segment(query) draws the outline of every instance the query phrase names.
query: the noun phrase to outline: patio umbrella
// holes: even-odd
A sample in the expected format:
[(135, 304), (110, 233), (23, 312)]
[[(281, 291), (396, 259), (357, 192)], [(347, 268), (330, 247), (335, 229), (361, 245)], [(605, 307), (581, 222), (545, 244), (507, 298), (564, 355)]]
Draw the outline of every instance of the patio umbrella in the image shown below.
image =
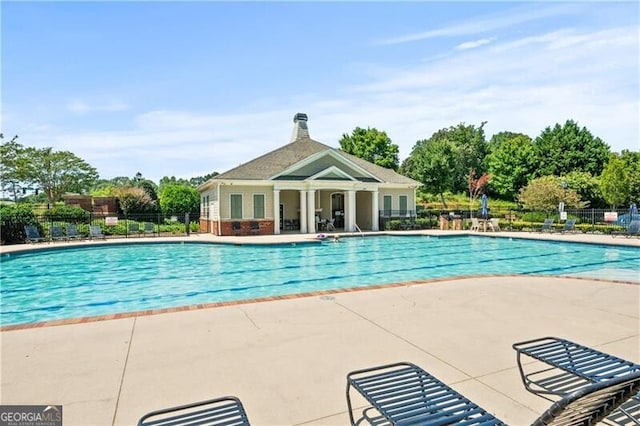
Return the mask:
[(630, 211), (631, 219), (633, 219), (633, 215), (634, 216), (638, 215), (638, 211), (637, 207), (635, 203), (632, 203), (630, 207)]
[(487, 194), (483, 194), (481, 198), (481, 215), (483, 218), (487, 218), (488, 214), (488, 197), (485, 195)]

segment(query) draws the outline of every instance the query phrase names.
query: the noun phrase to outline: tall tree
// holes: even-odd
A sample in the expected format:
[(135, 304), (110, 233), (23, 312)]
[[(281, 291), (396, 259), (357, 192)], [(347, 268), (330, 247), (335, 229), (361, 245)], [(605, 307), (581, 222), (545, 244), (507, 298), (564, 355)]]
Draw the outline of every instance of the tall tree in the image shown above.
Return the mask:
[(174, 214), (183, 214), (196, 212), (199, 210), (200, 200), (200, 195), (196, 189), (187, 185), (180, 185), (170, 184), (163, 187), (160, 197), (160, 204), (161, 210), (165, 213)]
[(470, 125), (463, 123), (443, 129), (440, 129), (431, 136), (430, 141), (447, 141), (455, 146), (457, 160), (454, 167), (450, 168), (447, 173), (452, 175), (451, 187), (446, 190), (459, 193), (467, 191), (467, 174), (470, 169), (474, 169), (480, 175), (486, 172), (483, 162), (487, 151), (487, 144), (485, 139), (484, 128), (486, 122), (482, 122), (480, 126)]
[(441, 200), (444, 208), (447, 208), (444, 193), (454, 187), (454, 184), (457, 174), (451, 172), (458, 169), (460, 161), (460, 155), (458, 147), (453, 143), (445, 139), (433, 139), (423, 140), (417, 142), (413, 149), (409, 159), (404, 161), (402, 171), (412, 178), (422, 183), (425, 190), (434, 194), (440, 195)]
[(527, 135), (508, 132), (502, 132), (493, 136), (489, 143), (489, 153), (485, 159), (485, 164), (488, 171), (492, 177), (490, 186), (492, 190), (502, 197), (514, 199), (520, 189), (525, 186), (535, 173), (535, 164), (534, 155), (531, 138)]
[(601, 191), (606, 201), (614, 208), (624, 203), (628, 200), (630, 193), (629, 177), (627, 173), (625, 161), (613, 154), (603, 171), (600, 180)]
[(561, 180), (565, 182), (567, 187), (576, 191), (582, 200), (589, 202), (589, 206), (595, 208), (605, 208), (607, 204), (602, 195), (599, 178), (593, 177), (590, 173), (577, 171), (573, 171), (561, 177)]
[(636, 203), (640, 202), (640, 152), (638, 151), (623, 150), (621, 153), (620, 158), (624, 161), (629, 181), (630, 194), (629, 195), (629, 201), (635, 201)]
[(96, 169), (69, 151), (53, 151), (51, 147), (40, 149), (29, 147), (24, 150), (22, 154), (27, 161), (22, 164), (19, 171), (21, 179), (28, 183), (38, 185), (47, 196), (47, 201), (52, 204), (59, 200), (67, 192), (83, 193), (91, 189), (98, 179), (98, 174)]
[(610, 147), (599, 138), (594, 136), (584, 127), (580, 128), (577, 122), (568, 119), (564, 125), (556, 124), (553, 129), (548, 127), (535, 139), (533, 146), (537, 161), (537, 176), (552, 175), (561, 176), (572, 171), (581, 171), (590, 173), (594, 176), (600, 175), (609, 158), (610, 152)]
[(397, 170), (399, 165), (399, 149), (398, 145), (392, 143), (391, 139), (387, 136), (386, 132), (381, 132), (374, 128), (363, 129), (357, 126), (350, 135), (344, 133), (339, 142), (341, 149), (345, 152), (356, 156), (370, 162), (386, 168)]
[[(21, 162), (24, 162), (24, 157), (22, 154), (24, 147), (17, 142), (18, 137), (16, 134), (10, 141), (1, 143), (0, 148), (0, 184), (1, 190), (12, 194), (15, 202), (17, 202), (18, 194), (21, 190), (20, 174), (19, 172)], [(4, 140), (4, 135), (0, 132), (0, 140)]]

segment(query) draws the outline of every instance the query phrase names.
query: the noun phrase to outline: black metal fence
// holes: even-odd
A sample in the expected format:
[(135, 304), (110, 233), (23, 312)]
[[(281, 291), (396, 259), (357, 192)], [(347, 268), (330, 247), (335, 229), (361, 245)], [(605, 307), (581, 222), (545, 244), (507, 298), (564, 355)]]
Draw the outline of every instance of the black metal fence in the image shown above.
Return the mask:
[[(80, 216), (48, 215), (37, 215), (27, 223), (23, 220), (8, 220), (3, 217), (1, 233), (2, 244), (14, 244), (24, 242), (26, 238), (25, 225), (35, 225), (40, 235), (46, 240), (64, 240), (70, 237), (79, 238), (90, 238), (90, 227), (98, 226), (104, 236), (114, 238), (127, 238), (145, 236), (149, 237), (168, 236), (185, 236), (199, 231), (199, 212), (186, 214), (164, 214), (160, 213), (127, 215), (106, 215), (87, 212)], [(77, 235), (67, 235), (70, 229), (69, 225), (76, 225), (72, 227)]]
[[(640, 220), (640, 215), (635, 215), (631, 217), (629, 209), (565, 209), (564, 215), (557, 211), (550, 212), (510, 209), (497, 209), (489, 208), (488, 218), (498, 218), (501, 228), (513, 231), (530, 231), (539, 229), (546, 218), (554, 218), (553, 227), (561, 229), (566, 219), (576, 219), (575, 231), (585, 233), (601, 233), (606, 234), (623, 231), (627, 228), (631, 220)], [(428, 229), (443, 228), (443, 221), (450, 230), (455, 226), (461, 226), (461, 229), (469, 229), (472, 217), (482, 217), (481, 211), (435, 209), (419, 209), (410, 211), (391, 210), (391, 211), (379, 211), (379, 226), (381, 230), (414, 229)]]

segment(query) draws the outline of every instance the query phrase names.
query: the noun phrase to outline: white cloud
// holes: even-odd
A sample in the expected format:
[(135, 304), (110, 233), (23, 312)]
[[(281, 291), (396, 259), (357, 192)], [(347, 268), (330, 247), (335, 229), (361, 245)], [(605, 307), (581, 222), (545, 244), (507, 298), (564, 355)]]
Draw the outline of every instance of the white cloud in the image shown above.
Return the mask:
[(566, 14), (573, 14), (579, 5), (565, 4), (548, 4), (540, 3), (538, 8), (533, 11), (530, 7), (525, 9), (518, 8), (510, 9), (506, 11), (483, 17), (477, 17), (471, 20), (456, 23), (443, 27), (427, 31), (402, 35), (385, 39), (378, 42), (378, 44), (385, 45), (393, 45), (437, 38), (447, 37), (466, 36), (491, 32), (507, 28), (516, 27), (526, 23), (551, 17), (557, 17)]
[(485, 39), (481, 39), (473, 41), (465, 42), (458, 45), (455, 49), (458, 50), (462, 50), (473, 49), (490, 43), (496, 39), (494, 38), (483, 38)]
[(76, 114), (85, 114), (91, 112), (118, 112), (130, 110), (130, 106), (124, 101), (116, 99), (100, 100), (94, 102), (90, 102), (84, 99), (74, 98), (67, 101), (66, 106), (67, 110)]
[[(22, 138), (34, 143), (71, 151), (98, 168), (102, 177), (131, 176), (138, 171), (156, 181), (164, 176), (191, 177), (216, 171), (222, 172), (288, 143), (293, 126), (292, 119), (296, 112), (308, 112), (310, 134), (315, 139), (336, 148), (342, 133), (349, 133), (356, 127), (375, 127), (386, 132), (400, 147), (401, 160), (406, 157), (417, 140), (428, 138), (437, 130), (463, 122), (478, 125), (485, 120), (487, 137), (504, 130), (519, 132), (535, 137), (545, 128), (572, 118), (619, 151), (624, 148), (638, 150), (639, 131), (638, 28), (634, 26), (592, 31), (573, 28), (559, 29), (516, 39), (481, 44), (476, 40), (476, 49), (454, 49), (451, 53), (411, 67), (379, 67), (374, 78), (365, 79), (363, 84), (351, 87), (337, 87), (334, 95), (308, 95), (249, 106), (244, 114), (223, 114), (204, 111), (172, 110), (150, 110), (133, 115), (124, 130), (99, 132), (38, 132), (35, 128)], [(75, 100), (74, 108), (79, 112), (96, 110), (110, 102), (86, 102)]]

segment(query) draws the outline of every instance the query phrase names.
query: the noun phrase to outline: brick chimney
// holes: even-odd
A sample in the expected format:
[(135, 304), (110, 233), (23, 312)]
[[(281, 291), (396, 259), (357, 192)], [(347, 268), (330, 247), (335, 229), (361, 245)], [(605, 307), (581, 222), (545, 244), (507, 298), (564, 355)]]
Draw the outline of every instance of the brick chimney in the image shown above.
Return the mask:
[(306, 138), (310, 138), (308, 129), (307, 124), (308, 118), (305, 113), (298, 113), (293, 117), (294, 126), (292, 135), (291, 142), (294, 142), (300, 139)]

